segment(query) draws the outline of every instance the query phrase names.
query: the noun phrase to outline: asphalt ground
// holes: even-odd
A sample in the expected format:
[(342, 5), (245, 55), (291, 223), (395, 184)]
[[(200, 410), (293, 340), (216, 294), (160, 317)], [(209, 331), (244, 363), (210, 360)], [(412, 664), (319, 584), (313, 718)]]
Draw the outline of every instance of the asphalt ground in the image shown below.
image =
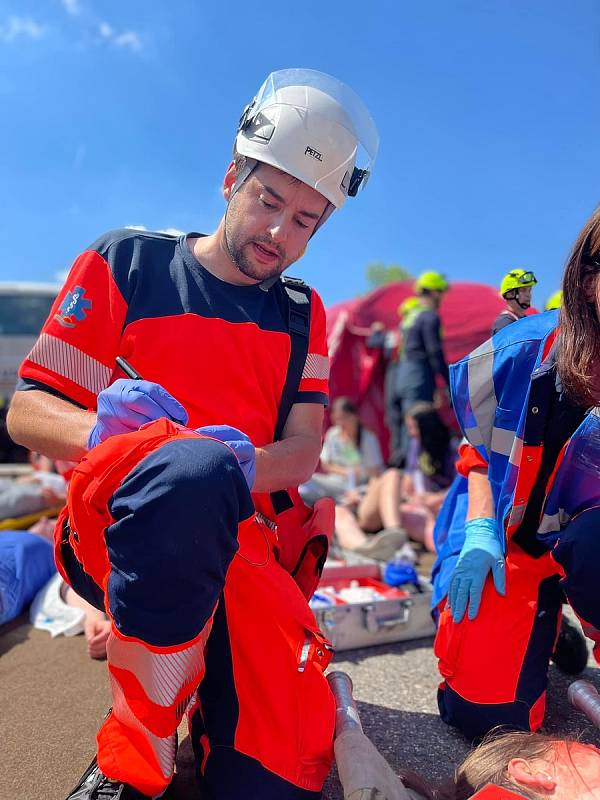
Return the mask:
[[(91, 661), (87, 656), (83, 637), (50, 639), (47, 633), (32, 629), (24, 615), (0, 630), (0, 800), (62, 800), (87, 766), (93, 753), (95, 732), (110, 703), (105, 663)], [(332, 666), (350, 673), (364, 729), (394, 769), (413, 768), (431, 779), (443, 779), (469, 749), (463, 738), (440, 721), (436, 708), (437, 670), (430, 639), (345, 652), (335, 656)], [(550, 666), (546, 731), (579, 737), (600, 746), (600, 733), (568, 705), (565, 694), (570, 680)], [(193, 778), (193, 760), (186, 729), (182, 725), (177, 776), (165, 800), (201, 800)], [(324, 800), (340, 800), (344, 797), (334, 771), (328, 780), (323, 795)], [(600, 688), (600, 673), (591, 660), (584, 676)]]

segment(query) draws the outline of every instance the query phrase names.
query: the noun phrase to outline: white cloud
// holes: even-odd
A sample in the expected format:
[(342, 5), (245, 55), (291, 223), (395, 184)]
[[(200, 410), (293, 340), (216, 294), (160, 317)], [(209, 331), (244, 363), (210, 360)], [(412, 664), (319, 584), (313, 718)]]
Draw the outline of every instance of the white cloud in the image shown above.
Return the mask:
[(116, 47), (130, 48), (132, 51), (139, 52), (142, 48), (142, 42), (138, 33), (134, 31), (127, 31), (114, 37), (113, 41)]
[(0, 27), (0, 40), (7, 42), (11, 42), (22, 37), (32, 39), (40, 39), (46, 34), (47, 29), (38, 23), (31, 17), (19, 17), (14, 15), (9, 17), (6, 23)]
[(54, 280), (59, 283), (64, 284), (68, 276), (69, 272), (69, 270), (59, 270), (61, 271), (57, 271), (54, 275)]
[(80, 14), (82, 9), (81, 10), (80, 0), (62, 0), (62, 3), (67, 13), (73, 16), (76, 16)]
[(107, 22), (101, 21), (98, 26), (99, 34), (104, 38), (108, 39), (112, 39), (114, 35), (114, 32), (112, 28)]
[(135, 31), (126, 31), (119, 33), (106, 21), (98, 21), (98, 32), (102, 38), (116, 47), (127, 49), (139, 53), (142, 49), (142, 40), (139, 34)]

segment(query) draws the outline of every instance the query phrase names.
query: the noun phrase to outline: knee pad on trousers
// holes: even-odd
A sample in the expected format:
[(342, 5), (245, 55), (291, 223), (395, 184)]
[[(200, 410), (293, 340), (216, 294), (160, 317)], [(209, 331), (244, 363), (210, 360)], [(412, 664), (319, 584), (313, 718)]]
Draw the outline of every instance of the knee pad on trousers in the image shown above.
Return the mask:
[(530, 718), (530, 709), (528, 705), (521, 701), (497, 704), (480, 704), (471, 702), (463, 698), (445, 684), (443, 688), (438, 689), (438, 706), (441, 718), (447, 724), (457, 728), (471, 741), (476, 741), (481, 739), (495, 727), (502, 726), (515, 730), (531, 731)]
[(583, 512), (567, 525), (552, 553), (553, 559), (562, 566), (565, 572), (565, 578), (561, 581), (561, 585), (570, 603), (578, 615), (596, 628), (600, 628), (600, 606), (597, 593), (600, 582), (600, 508), (594, 508)]
[(170, 646), (190, 641), (198, 635), (210, 617), (223, 587), (227, 569), (237, 549), (237, 531), (239, 523), (253, 514), (254, 510), (248, 487), (234, 455), (225, 445), (209, 439), (191, 438), (169, 442), (151, 453), (134, 467), (112, 496), (109, 506), (114, 522), (104, 533), (111, 569), (108, 581), (109, 610), (120, 632), (157, 646)]

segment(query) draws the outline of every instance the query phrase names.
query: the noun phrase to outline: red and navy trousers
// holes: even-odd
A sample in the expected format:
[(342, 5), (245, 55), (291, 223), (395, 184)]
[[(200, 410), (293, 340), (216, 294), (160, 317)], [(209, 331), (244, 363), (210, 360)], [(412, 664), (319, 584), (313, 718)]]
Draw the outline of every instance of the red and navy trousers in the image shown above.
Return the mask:
[(548, 668), (559, 630), (563, 604), (566, 598), (583, 623), (586, 634), (595, 640), (594, 654), (600, 662), (600, 604), (597, 597), (600, 584), (600, 508), (592, 508), (575, 516), (562, 532), (559, 540), (552, 550), (537, 558), (532, 557), (513, 541), (509, 542), (506, 560), (506, 595), (499, 596), (489, 576), (484, 587), (479, 613), (473, 621), (465, 617), (456, 625), (444, 599), (438, 606), (438, 629), (434, 646), (443, 680), (438, 691), (438, 704), (442, 720), (460, 729), (469, 739), (478, 739), (498, 725), (525, 730), (537, 730), (544, 720)]
[(67, 505), (57, 524), (55, 544), (58, 570), (77, 593), (106, 612), (113, 624), (106, 649), (113, 705), (97, 736), (98, 764), (107, 777), (129, 784), (151, 798), (161, 793), (171, 781), (175, 762), (177, 727), (187, 713), (200, 781), (207, 796), (216, 800), (288, 800), (318, 798), (333, 759), (335, 704), (323, 672), (332, 654), (297, 583), (276, 561), (276, 534), (255, 512), (253, 502), (234, 454), (226, 445), (161, 420), (136, 432), (112, 438), (88, 453), (73, 472)]

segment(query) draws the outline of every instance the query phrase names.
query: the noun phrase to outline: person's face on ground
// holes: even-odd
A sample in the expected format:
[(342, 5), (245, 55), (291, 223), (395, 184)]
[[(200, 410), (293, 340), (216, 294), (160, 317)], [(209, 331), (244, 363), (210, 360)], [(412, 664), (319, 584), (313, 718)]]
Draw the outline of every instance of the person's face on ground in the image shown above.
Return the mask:
[[(258, 281), (263, 281), (280, 274), (302, 255), (310, 237), (328, 204), (325, 198), (313, 188), (266, 164), (260, 164), (230, 200), (226, 216), (225, 233), (229, 254), (239, 270), (248, 277)], [(225, 194), (227, 198), (235, 179), (235, 171), (230, 168), (225, 180)]]
[(560, 743), (556, 748), (556, 759), (553, 764), (554, 772), (557, 782), (557, 792), (550, 796), (555, 800), (600, 800), (600, 751), (595, 746), (578, 743), (573, 743), (568, 745)]
[(558, 742), (553, 745), (552, 750), (546, 757), (529, 760), (518, 758), (512, 759), (507, 768), (508, 776), (517, 788), (527, 788), (540, 796), (552, 800), (600, 800), (600, 751), (595, 746), (572, 742)]

